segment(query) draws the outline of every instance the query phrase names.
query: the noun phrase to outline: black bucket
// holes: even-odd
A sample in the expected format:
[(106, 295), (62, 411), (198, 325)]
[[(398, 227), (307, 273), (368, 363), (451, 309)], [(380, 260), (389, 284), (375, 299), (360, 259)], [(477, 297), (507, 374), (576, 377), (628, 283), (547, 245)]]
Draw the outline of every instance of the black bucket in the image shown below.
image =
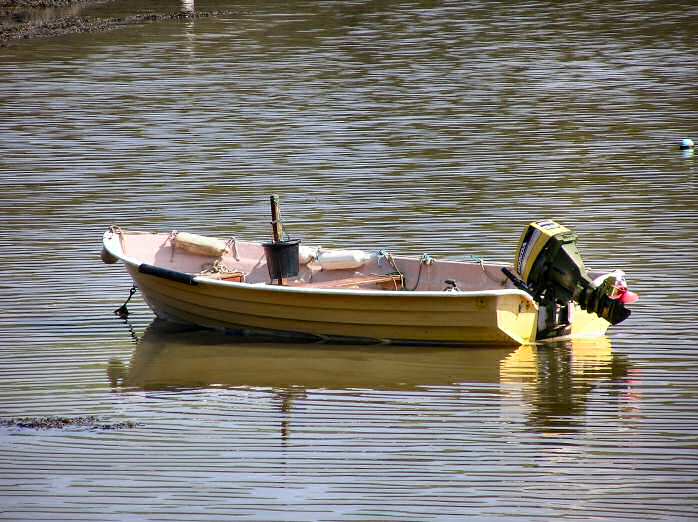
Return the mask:
[(299, 248), (300, 240), (289, 240), (272, 243), (264, 243), (263, 246), (269, 273), (271, 280), (297, 276), (299, 271)]

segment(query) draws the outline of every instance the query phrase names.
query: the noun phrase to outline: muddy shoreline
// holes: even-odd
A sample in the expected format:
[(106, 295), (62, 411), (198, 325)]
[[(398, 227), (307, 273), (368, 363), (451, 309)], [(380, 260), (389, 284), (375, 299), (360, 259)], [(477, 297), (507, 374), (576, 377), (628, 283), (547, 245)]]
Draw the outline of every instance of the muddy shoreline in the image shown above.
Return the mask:
[(18, 9), (40, 9), (54, 7), (63, 7), (76, 4), (91, 4), (104, 3), (105, 0), (0, 0), (0, 9), (5, 9), (9, 10)]
[(160, 13), (135, 14), (122, 17), (101, 17), (74, 15), (38, 16), (51, 10), (70, 7), (92, 7), (112, 3), (118, 3), (118, 0), (0, 0), (0, 47), (4, 47), (14, 42), (38, 38), (50, 38), (70, 34), (106, 31), (134, 25), (172, 20), (189, 20), (197, 18), (231, 14), (233, 11), (180, 11)]

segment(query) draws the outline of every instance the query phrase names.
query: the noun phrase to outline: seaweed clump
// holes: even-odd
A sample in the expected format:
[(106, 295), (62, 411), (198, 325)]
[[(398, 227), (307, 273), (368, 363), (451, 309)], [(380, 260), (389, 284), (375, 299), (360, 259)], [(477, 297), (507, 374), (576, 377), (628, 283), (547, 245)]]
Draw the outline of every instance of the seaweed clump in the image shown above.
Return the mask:
[(48, 416), (44, 417), (28, 417), (4, 419), (0, 419), (0, 426), (39, 430), (75, 428), (80, 429), (118, 430), (123, 429), (135, 428), (137, 424), (131, 421), (112, 423), (105, 422), (94, 416), (68, 417), (55, 417)]

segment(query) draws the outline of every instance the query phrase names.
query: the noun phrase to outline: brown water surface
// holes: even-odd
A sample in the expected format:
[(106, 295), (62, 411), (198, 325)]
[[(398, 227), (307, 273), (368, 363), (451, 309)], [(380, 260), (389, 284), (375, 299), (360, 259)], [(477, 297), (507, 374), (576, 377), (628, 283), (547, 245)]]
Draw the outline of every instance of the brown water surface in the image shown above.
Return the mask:
[[(698, 517), (698, 309), (698, 160), (677, 150), (681, 137), (697, 137), (698, 7), (634, 1), (615, 3), (385, 2), (196, 2), (197, 10), (236, 9), (239, 14), (15, 43), (0, 51), (0, 418), (94, 415), (107, 422), (135, 421), (134, 429), (25, 430), (0, 425), (0, 519), (13, 520), (589, 520), (690, 520)], [(122, 267), (100, 264), (100, 237), (108, 225), (253, 238), (269, 235), (268, 194), (280, 193), (288, 232), (309, 242), (455, 259), (476, 256), (510, 262), (522, 227), (536, 218), (551, 217), (573, 228), (589, 266), (623, 268), (641, 299), (630, 318), (599, 341), (497, 350), (271, 344), (209, 333), (176, 331), (156, 321), (137, 295), (127, 323), (111, 313), (126, 297), (131, 284)], [(109, 17), (144, 9), (177, 10), (180, 2), (110, 3), (92, 11)]]

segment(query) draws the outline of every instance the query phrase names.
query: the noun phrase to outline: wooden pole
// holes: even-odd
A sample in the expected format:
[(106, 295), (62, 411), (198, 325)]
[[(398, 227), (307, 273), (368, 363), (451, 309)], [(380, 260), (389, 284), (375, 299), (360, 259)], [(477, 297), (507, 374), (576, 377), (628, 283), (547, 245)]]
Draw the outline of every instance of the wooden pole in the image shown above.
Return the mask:
[(280, 219), (279, 199), (278, 195), (274, 194), (270, 196), (271, 210), (272, 221), (271, 222), (272, 227), (273, 239), (274, 243), (281, 241), (283, 237), (283, 228)]
[[(273, 242), (277, 243), (283, 240), (283, 227), (280, 218), (279, 196), (275, 194), (270, 196), (271, 211), (272, 221), (271, 220), (273, 238)], [(283, 286), (287, 286), (287, 278), (277, 278), (277, 285)]]

